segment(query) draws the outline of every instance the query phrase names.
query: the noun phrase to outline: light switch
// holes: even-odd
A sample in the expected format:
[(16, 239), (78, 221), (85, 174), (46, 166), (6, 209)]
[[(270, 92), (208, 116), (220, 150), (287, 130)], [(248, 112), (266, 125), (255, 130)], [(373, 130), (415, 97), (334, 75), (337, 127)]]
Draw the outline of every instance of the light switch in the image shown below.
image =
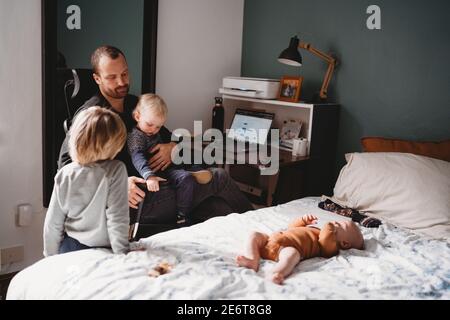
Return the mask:
[(17, 225), (21, 227), (30, 226), (32, 221), (32, 214), (33, 210), (31, 205), (29, 204), (23, 204), (18, 206), (17, 223)]

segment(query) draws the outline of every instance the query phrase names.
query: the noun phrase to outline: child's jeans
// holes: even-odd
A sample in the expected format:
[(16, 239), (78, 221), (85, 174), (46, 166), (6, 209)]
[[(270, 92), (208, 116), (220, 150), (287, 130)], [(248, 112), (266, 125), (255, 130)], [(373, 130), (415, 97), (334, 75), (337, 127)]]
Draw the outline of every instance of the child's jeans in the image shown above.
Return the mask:
[(191, 174), (190, 172), (183, 169), (174, 169), (174, 168), (165, 171), (161, 176), (167, 179), (170, 183), (176, 190), (176, 197), (178, 213), (182, 213), (185, 218), (187, 223), (191, 223), (192, 219), (191, 214), (194, 197), (194, 188), (196, 184), (196, 180)]
[(68, 236), (65, 232), (63, 242), (62, 240), (59, 250), (59, 254), (75, 251), (92, 248), (81, 243), (77, 240), (69, 236)]

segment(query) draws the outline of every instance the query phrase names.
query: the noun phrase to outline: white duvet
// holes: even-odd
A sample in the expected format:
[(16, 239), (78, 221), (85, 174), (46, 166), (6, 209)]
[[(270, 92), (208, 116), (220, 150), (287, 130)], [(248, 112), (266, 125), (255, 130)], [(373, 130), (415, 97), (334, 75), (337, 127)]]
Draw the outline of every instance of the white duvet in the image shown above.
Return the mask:
[[(273, 267), (274, 261), (262, 261), (259, 273), (235, 265), (235, 256), (245, 252), (245, 242), (250, 232), (254, 230), (268, 233), (285, 228), (292, 219), (307, 213), (315, 213), (320, 219), (337, 220), (346, 218), (318, 209), (318, 198), (305, 198), (275, 207), (215, 218), (198, 225), (159, 234), (141, 241), (148, 249), (123, 255), (114, 255), (106, 249), (92, 249), (54, 256), (42, 260), (20, 272), (11, 282), (7, 295), (7, 299), (450, 299), (450, 247), (448, 242), (426, 239), (385, 223), (378, 229), (362, 228), (367, 248), (363, 251), (353, 249), (341, 252), (338, 256), (329, 259), (317, 258), (302, 261), (281, 287), (266, 280), (264, 276)], [(148, 277), (147, 272), (160, 262), (168, 262), (174, 266), (169, 273), (156, 278)]]

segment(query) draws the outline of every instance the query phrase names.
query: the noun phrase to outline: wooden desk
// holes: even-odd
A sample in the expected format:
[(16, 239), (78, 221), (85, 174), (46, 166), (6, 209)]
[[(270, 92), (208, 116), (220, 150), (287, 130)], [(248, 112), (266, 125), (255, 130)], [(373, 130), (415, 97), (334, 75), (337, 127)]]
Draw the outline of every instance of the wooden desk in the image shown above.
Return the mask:
[(279, 168), (276, 173), (269, 175), (262, 175), (266, 167), (256, 164), (226, 164), (225, 169), (235, 181), (243, 192), (248, 196), (250, 200), (256, 204), (261, 204), (267, 206), (283, 203), (299, 198), (305, 195), (305, 181), (306, 169), (309, 157), (300, 157), (292, 156), (292, 152), (279, 149)]
[(227, 95), (223, 95), (223, 103), (225, 111), (224, 127), (229, 129), (237, 108), (268, 112), (276, 114), (271, 127), (282, 129), (285, 120), (296, 120), (302, 123), (300, 137), (307, 139), (308, 143), (308, 159), (290, 159), (291, 155), (281, 152), (280, 157), (285, 160), (280, 164), (280, 171), (277, 180), (273, 178), (267, 189), (269, 193), (273, 189), (272, 182), (276, 181), (276, 186), (272, 204), (281, 203), (298, 198), (298, 195), (305, 196), (319, 196), (325, 194), (332, 194), (335, 181), (335, 166), (339, 119), (339, 105), (335, 103), (308, 103), (300, 102), (296, 103), (277, 100), (268, 100)]
[[(250, 152), (240, 153), (236, 152), (227, 152), (224, 148), (222, 161), (213, 165), (224, 168), (230, 175), (243, 192), (246, 194), (251, 202), (256, 205), (269, 206), (286, 202), (306, 196), (306, 175), (307, 167), (310, 157), (293, 156), (291, 151), (275, 148), (279, 156), (279, 169), (274, 173), (266, 176), (262, 173), (268, 168), (258, 163), (249, 163)], [(209, 142), (203, 142), (201, 149), (196, 149), (193, 143), (191, 144), (192, 158), (194, 153), (202, 153)], [(243, 157), (245, 153), (245, 163), (240, 165), (237, 161), (238, 154)], [(256, 158), (257, 152), (258, 151), (253, 151)]]

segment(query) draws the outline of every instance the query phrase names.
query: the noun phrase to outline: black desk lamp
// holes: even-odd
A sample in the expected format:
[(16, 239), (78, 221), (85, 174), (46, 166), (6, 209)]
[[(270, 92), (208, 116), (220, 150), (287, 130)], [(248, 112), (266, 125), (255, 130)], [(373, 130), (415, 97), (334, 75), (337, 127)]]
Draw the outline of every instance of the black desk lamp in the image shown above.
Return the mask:
[(320, 92), (320, 99), (327, 99), (327, 89), (333, 72), (337, 62), (335, 58), (320, 51), (314, 48), (308, 43), (300, 42), (299, 38), (296, 36), (290, 39), (290, 43), (288, 48), (282, 51), (278, 58), (279, 62), (293, 66), (302, 66), (302, 58), (297, 48), (301, 48), (307, 50), (313, 54), (324, 60), (328, 63), (328, 68), (324, 78)]

